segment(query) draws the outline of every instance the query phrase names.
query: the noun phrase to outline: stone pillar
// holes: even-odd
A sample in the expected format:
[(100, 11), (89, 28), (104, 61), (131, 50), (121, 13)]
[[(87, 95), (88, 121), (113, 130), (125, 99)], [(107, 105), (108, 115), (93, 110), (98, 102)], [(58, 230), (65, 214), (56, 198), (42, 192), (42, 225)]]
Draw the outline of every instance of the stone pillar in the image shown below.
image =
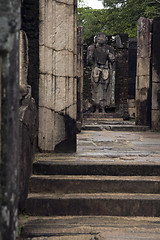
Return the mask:
[(83, 27), (79, 26), (77, 30), (77, 127), (79, 131), (81, 130), (83, 118)]
[(115, 93), (116, 104), (118, 107), (118, 111), (121, 117), (125, 118), (123, 119), (127, 119), (129, 118), (127, 101), (128, 97), (128, 35), (126, 34), (122, 34), (117, 36), (116, 37), (116, 42), (117, 46), (116, 55), (116, 83), (115, 88), (116, 86)]
[(160, 130), (160, 47), (159, 49), (160, 41), (160, 18), (155, 18), (153, 21), (153, 28), (152, 47), (152, 114), (152, 121), (151, 125), (153, 130)]
[(77, 98), (77, 18), (76, 20), (77, 12), (77, 0), (63, 0), (59, 1), (53, 0), (40, 0), (40, 4), (39, 8), (40, 14), (39, 43), (40, 65), (39, 72), (40, 70), (39, 87), (39, 149), (42, 151), (71, 152), (76, 151), (76, 132)]
[(19, 62), (20, 69), (19, 70), (19, 81), (20, 85), (28, 85), (27, 81), (28, 79), (28, 66), (29, 62), (28, 55), (28, 39), (26, 34), (22, 29), (20, 32), (20, 40), (19, 55), (20, 55), (19, 58), (20, 59)]
[(20, 17), (20, 0), (1, 0), (0, 3), (0, 57), (2, 61), (1, 87), (2, 91), (1, 100), (1, 114), (2, 118), (1, 123), (1, 155), (0, 172), (1, 170), (0, 179), (0, 235), (2, 240), (15, 240), (17, 236), (17, 230), (18, 200), (18, 171), (19, 155), (18, 148), (19, 150), (18, 141), (19, 141), (18, 134), (18, 112), (19, 90), (19, 85), (18, 81), (19, 75), (18, 59), (19, 41)]
[(144, 18), (140, 18), (138, 22), (138, 26), (137, 45), (137, 67), (136, 88), (136, 124), (139, 125), (146, 125), (150, 126), (151, 122), (151, 34), (151, 28), (152, 24), (151, 20)]
[(31, 95), (31, 87), (28, 83), (28, 71), (29, 67), (28, 46), (28, 39), (26, 34), (22, 29), (20, 32), (20, 42), (19, 57), (20, 61), (19, 62), (20, 82), (19, 111), (19, 154), (20, 158), (19, 165), (19, 211), (23, 211), (25, 207), (25, 201), (27, 198), (29, 186), (29, 179), (32, 172), (32, 163), (35, 153), (37, 149), (37, 143), (38, 121), (38, 117), (36, 105), (34, 100)]

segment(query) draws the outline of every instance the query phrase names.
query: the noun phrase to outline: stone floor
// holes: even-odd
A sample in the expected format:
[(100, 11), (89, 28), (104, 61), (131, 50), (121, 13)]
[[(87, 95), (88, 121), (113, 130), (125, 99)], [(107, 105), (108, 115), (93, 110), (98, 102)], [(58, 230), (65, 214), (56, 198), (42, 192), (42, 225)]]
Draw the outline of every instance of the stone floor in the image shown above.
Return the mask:
[(76, 161), (85, 161), (89, 162), (98, 161), (102, 161), (116, 163), (146, 163), (144, 164), (151, 163), (160, 163), (160, 133), (153, 132), (149, 131), (143, 132), (118, 131), (110, 131), (104, 130), (102, 131), (82, 131), (78, 136), (78, 146), (77, 153), (74, 155), (77, 156)]
[[(150, 218), (138, 217), (134, 218), (122, 217), (115, 217), (93, 216), (88, 217), (82, 216), (76, 217), (70, 216), (72, 217), (45, 217), (41, 218), (35, 217), (30, 219), (30, 223), (25, 230), (30, 230), (29, 227), (34, 228), (34, 231), (32, 231), (32, 236), (34, 236), (34, 232), (36, 237), (30, 237), (24, 239), (26, 240), (133, 240), (160, 240), (160, 218)], [(27, 219), (24, 220), (27, 221)]]
[[(24, 231), (32, 232), (31, 236), (27, 238), (21, 238), (19, 239), (34, 240), (109, 240), (132, 240), (130, 239), (139, 240), (160, 240), (160, 217), (133, 217), (99, 216), (70, 216), (36, 217), (20, 216), (19, 226), (25, 226)], [(98, 163), (129, 165), (139, 164), (140, 165), (160, 165), (160, 133), (153, 132), (149, 131), (143, 132), (113, 131), (108, 131), (104, 129), (101, 131), (82, 131), (78, 136), (78, 146), (77, 153), (73, 154), (47, 154), (47, 160), (54, 161), (72, 163), (100, 164)], [(39, 159), (43, 158), (45, 154), (40, 154), (36, 157)]]

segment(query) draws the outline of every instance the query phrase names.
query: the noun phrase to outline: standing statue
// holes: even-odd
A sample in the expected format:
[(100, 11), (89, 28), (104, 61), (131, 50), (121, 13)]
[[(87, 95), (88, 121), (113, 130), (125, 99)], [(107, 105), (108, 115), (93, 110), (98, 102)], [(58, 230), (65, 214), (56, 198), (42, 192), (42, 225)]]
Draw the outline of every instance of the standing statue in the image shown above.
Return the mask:
[(94, 44), (90, 45), (87, 50), (87, 62), (92, 64), (93, 66), (91, 76), (92, 101), (95, 113), (96, 112), (100, 112), (105, 113), (107, 109), (107, 108), (111, 108), (115, 107), (115, 55), (113, 46), (107, 45), (108, 39), (105, 33), (99, 33), (95, 36), (94, 40)]

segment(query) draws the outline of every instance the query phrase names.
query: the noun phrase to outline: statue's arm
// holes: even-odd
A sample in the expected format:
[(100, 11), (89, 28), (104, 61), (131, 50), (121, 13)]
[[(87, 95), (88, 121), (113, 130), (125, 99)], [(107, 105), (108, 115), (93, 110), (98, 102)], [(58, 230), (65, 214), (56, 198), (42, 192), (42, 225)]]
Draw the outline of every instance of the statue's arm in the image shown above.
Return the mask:
[(87, 52), (87, 62), (88, 64), (92, 64), (94, 60), (94, 46), (92, 45), (88, 47)]
[(112, 64), (115, 60), (115, 54), (114, 54), (110, 52), (109, 55), (109, 59)]

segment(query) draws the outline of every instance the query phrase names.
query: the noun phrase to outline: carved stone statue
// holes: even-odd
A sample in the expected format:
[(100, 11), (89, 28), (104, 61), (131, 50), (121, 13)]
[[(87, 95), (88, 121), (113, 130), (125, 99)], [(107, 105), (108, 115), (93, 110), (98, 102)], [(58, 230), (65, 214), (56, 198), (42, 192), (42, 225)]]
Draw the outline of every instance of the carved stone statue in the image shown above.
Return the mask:
[(107, 111), (107, 108), (113, 108), (115, 105), (115, 72), (115, 56), (114, 49), (112, 46), (108, 45), (107, 44), (108, 39), (105, 33), (99, 33), (95, 36), (94, 40), (94, 44), (90, 45), (87, 50), (87, 62), (92, 64), (93, 66), (91, 76), (92, 101), (93, 106), (94, 108), (94, 112), (103, 112), (103, 113)]

